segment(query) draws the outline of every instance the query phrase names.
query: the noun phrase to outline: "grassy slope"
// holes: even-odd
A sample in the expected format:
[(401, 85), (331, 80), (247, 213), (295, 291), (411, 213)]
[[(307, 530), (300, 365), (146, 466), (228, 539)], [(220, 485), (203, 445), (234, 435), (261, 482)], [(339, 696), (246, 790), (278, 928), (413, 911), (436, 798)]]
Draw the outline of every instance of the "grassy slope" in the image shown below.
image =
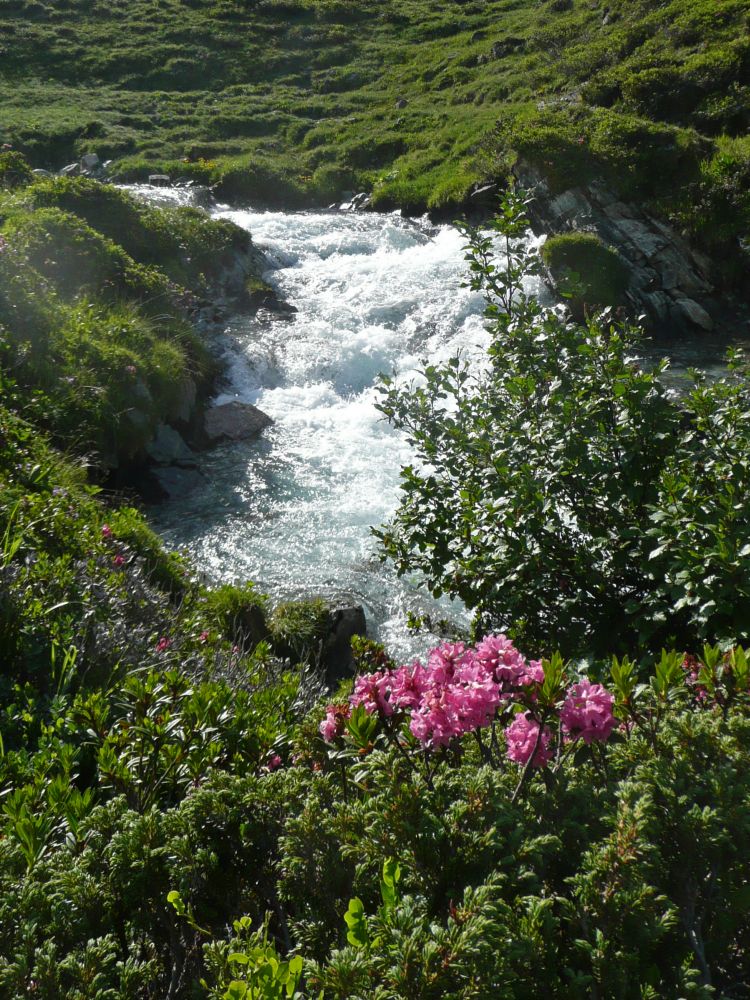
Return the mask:
[(206, 214), (193, 209), (157, 210), (141, 204), (120, 190), (85, 178), (40, 180), (0, 192), (0, 365), (13, 376), (24, 414), (52, 434), (57, 445), (88, 455), (91, 463), (111, 468), (141, 457), (159, 422), (190, 421), (191, 414), (185, 400), (208, 388), (217, 368), (191, 319), (202, 295), (209, 295), (223, 273), (251, 245), (247, 233), (232, 224), (210, 220)]
[[(606, 167), (672, 212), (684, 210), (671, 195), (675, 183), (692, 184), (691, 201), (703, 200), (703, 215), (721, 215), (730, 241), (748, 230), (747, 178), (750, 149), (742, 137), (750, 121), (750, 0), (550, 0), (440, 0), (361, 0), (356, 4), (336, 0), (68, 0), (8, 0), (1, 21), (3, 132), (39, 162), (58, 167), (75, 153), (90, 151), (118, 159), (123, 176), (165, 168), (224, 183), (225, 193), (294, 202), (325, 199), (349, 187), (373, 186), (378, 207), (400, 205), (417, 210), (458, 206), (473, 184), (498, 172), (519, 149), (566, 176)], [(492, 132), (499, 117), (505, 124), (499, 135)], [(676, 159), (677, 169), (663, 169), (667, 159)], [(633, 147), (643, 144), (648, 154), (639, 157)]]

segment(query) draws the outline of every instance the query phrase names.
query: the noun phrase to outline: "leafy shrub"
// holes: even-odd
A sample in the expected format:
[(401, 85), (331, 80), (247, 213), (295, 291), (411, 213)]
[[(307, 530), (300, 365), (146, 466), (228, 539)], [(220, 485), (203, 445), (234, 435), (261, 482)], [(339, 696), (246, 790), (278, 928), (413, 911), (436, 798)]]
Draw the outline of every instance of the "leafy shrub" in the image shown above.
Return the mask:
[[(423, 385), (402, 388), (384, 378), (381, 410), (412, 439), (420, 465), (402, 471), (402, 502), (392, 523), (376, 533), (400, 572), (421, 569), (432, 592), (460, 597), (476, 614), (477, 628), (502, 628), (548, 651), (559, 646), (567, 654), (656, 648), (672, 639), (689, 647), (704, 638), (747, 641), (750, 508), (736, 498), (746, 495), (750, 464), (748, 370), (737, 358), (726, 377), (708, 385), (696, 377), (694, 389), (675, 402), (659, 370), (645, 371), (636, 362), (640, 332), (613, 324), (606, 315), (592, 318), (582, 327), (562, 321), (524, 293), (521, 282), (532, 262), (518, 241), (526, 224), (519, 200), (508, 200), (496, 225), (511, 247), (502, 267), (494, 265), (491, 237), (469, 232), (472, 287), (485, 289), (493, 338), (486, 361), (479, 365), (454, 359), (444, 365), (427, 365)], [(697, 582), (701, 567), (710, 567), (707, 588)]]
[(12, 151), (0, 153), (0, 188), (14, 188), (21, 187), (31, 182), (33, 175), (31, 167), (26, 159), (20, 152)]

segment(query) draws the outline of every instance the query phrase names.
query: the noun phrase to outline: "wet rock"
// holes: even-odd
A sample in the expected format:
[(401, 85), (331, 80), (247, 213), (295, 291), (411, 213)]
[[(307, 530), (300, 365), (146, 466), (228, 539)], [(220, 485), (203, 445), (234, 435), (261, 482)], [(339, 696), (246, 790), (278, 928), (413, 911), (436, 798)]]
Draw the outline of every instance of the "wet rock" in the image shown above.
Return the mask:
[(100, 159), (98, 155), (94, 153), (88, 153), (81, 157), (80, 164), (81, 169), (85, 171), (94, 171), (101, 167)]
[(616, 223), (616, 227), (627, 241), (633, 244), (634, 248), (649, 260), (657, 255), (667, 244), (667, 239), (660, 233), (656, 232), (645, 223), (636, 219), (621, 218)]
[(352, 675), (354, 671), (354, 661), (350, 642), (354, 636), (366, 636), (367, 629), (364, 608), (360, 605), (333, 607), (329, 612), (326, 643), (323, 652), (323, 661), (327, 682), (332, 688), (341, 680)]
[(470, 199), (477, 202), (482, 201), (494, 201), (498, 191), (498, 185), (494, 183), (484, 185), (476, 189), (470, 195)]
[(592, 213), (592, 205), (580, 189), (576, 188), (564, 192), (553, 199), (550, 205), (551, 210), (557, 218), (570, 222), (575, 222), (577, 227), (583, 225), (590, 220)]
[(202, 485), (203, 477), (195, 468), (185, 468), (174, 466), (165, 466), (153, 469), (152, 474), (164, 497), (172, 499), (178, 499)]
[(690, 295), (699, 294), (709, 294), (712, 290), (712, 286), (690, 266), (684, 254), (679, 252), (675, 247), (668, 245), (653, 258), (652, 264), (660, 273), (663, 286), (667, 290), (673, 290), (678, 289)]
[(180, 396), (172, 414), (171, 413), (170, 418), (183, 423), (188, 423), (191, 419), (194, 413), (197, 396), (197, 387), (195, 382), (192, 378), (187, 378), (181, 383), (180, 392)]
[(158, 424), (153, 440), (146, 446), (146, 452), (153, 461), (161, 465), (195, 465), (195, 456), (182, 437), (175, 429), (165, 424)]
[(80, 163), (72, 163), (62, 168), (59, 173), (62, 177), (76, 176), (80, 175), (81, 171)]
[(342, 203), (339, 207), (339, 211), (362, 211), (369, 207), (371, 200), (371, 196), (366, 192), (360, 192), (359, 194), (355, 195), (349, 200)]
[(644, 295), (642, 300), (650, 315), (662, 324), (668, 324), (670, 321), (673, 303), (670, 297), (664, 292), (659, 290)]
[(207, 439), (213, 444), (223, 440), (237, 441), (250, 439), (260, 434), (263, 430), (274, 422), (267, 414), (251, 404), (235, 401), (231, 402), (213, 407), (206, 411), (204, 419), (204, 428)]
[(163, 174), (148, 175), (148, 184), (154, 186), (159, 186), (163, 187), (171, 185), (171, 179), (169, 175)]
[(49, 171), (41, 168), (37, 168), (32, 170), (32, 174), (37, 177), (44, 178), (48, 177), (52, 177), (54, 175)]
[(688, 298), (679, 298), (674, 302), (674, 306), (678, 319), (686, 320), (691, 325), (696, 326), (708, 332), (714, 329), (714, 322), (710, 315), (700, 304), (693, 300)]

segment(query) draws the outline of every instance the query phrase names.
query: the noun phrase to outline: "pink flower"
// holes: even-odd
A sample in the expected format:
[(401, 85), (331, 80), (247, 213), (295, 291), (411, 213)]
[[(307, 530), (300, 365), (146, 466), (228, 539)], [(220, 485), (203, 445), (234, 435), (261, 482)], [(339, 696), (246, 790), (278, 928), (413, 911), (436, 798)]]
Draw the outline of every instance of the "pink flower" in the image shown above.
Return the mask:
[(523, 713), (516, 716), (514, 720), (505, 730), (505, 737), (507, 745), (507, 756), (511, 760), (524, 765), (528, 762), (537, 747), (532, 766), (542, 767), (546, 765), (552, 756), (549, 746), (553, 735), (546, 725), (539, 739), (540, 722), (529, 717), (529, 713)]
[(101, 529), (101, 535), (103, 539), (110, 539), (113, 535), (112, 529), (108, 524), (104, 524)]
[(128, 374), (133, 375), (137, 372), (136, 366), (132, 365), (126, 365), (125, 370)]
[(274, 754), (268, 761), (266, 765), (269, 771), (273, 771), (279, 768), (282, 764), (282, 758), (278, 754)]
[(206, 630), (205, 630), (200, 633), (199, 640), (202, 644), (208, 642), (210, 637), (210, 633)]
[(369, 714), (380, 713), (385, 716), (391, 716), (394, 709), (387, 696), (390, 691), (391, 681), (390, 671), (384, 671), (361, 675), (356, 679), (353, 693), (349, 700), (353, 708), (361, 703)]
[(165, 637), (161, 637), (157, 643), (156, 648), (158, 652), (162, 652), (166, 650), (172, 646), (172, 642), (169, 638)]
[(118, 554), (114, 556), (113, 561), (114, 566), (119, 568), (119, 567), (123, 566), (125, 562), (125, 558), (122, 554)]
[(475, 658), (502, 686), (505, 698), (518, 691), (535, 683), (543, 683), (544, 673), (540, 660), (528, 662), (504, 634), (486, 636), (476, 647)]
[(390, 700), (395, 708), (404, 709), (414, 709), (419, 705), (424, 692), (428, 685), (428, 671), (416, 660), (411, 666), (402, 666), (391, 673), (391, 681)]
[(595, 740), (606, 741), (615, 727), (616, 721), (613, 713), (614, 697), (601, 685), (591, 683), (587, 678), (571, 687), (567, 695), (560, 715), (563, 732), (571, 739), (582, 738), (587, 745)]
[(327, 706), (325, 719), (320, 724), (319, 730), (325, 741), (331, 743), (334, 739), (343, 735), (346, 723), (350, 715), (350, 706), (347, 704), (332, 704)]

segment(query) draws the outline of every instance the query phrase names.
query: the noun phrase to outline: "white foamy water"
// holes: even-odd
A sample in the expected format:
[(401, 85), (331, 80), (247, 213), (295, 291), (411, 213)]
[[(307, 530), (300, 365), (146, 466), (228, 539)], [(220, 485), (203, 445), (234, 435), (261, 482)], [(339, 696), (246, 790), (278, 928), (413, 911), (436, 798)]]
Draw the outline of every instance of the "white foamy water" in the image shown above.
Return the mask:
[(255, 403), (276, 421), (257, 442), (224, 446), (200, 457), (203, 486), (154, 510), (151, 520), (169, 544), (186, 550), (209, 577), (218, 580), (251, 579), (277, 599), (316, 593), (363, 603), (372, 632), (395, 654), (405, 656), (424, 650), (431, 636), (411, 637), (406, 627), (406, 612), (427, 613), (466, 624), (469, 617), (460, 605), (433, 601), (416, 578), (399, 580), (392, 569), (379, 561), (371, 527), (385, 523), (398, 505), (400, 468), (414, 459), (403, 437), (388, 426), (375, 407), (377, 373), (396, 373), (400, 379), (412, 379), (425, 359), (434, 361), (477, 351), (487, 343), (481, 296), (461, 286), (466, 274), (462, 235), (451, 226), (436, 227), (391, 216), (335, 213), (261, 213), (228, 210), (220, 214), (247, 228), (275, 265), (265, 276), (298, 312), (288, 319), (262, 314), (254, 318), (236, 317), (228, 328), (228, 382), (217, 403), (234, 399)]

